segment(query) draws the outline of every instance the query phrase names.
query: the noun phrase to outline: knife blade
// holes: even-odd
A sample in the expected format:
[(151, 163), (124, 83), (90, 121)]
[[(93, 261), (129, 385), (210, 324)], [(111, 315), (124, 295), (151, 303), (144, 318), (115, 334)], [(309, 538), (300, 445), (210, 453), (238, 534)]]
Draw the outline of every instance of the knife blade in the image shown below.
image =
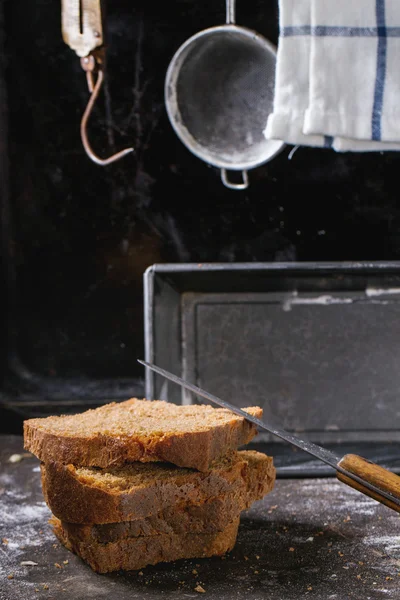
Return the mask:
[(238, 415), (255, 424), (258, 428), (263, 429), (326, 463), (336, 470), (337, 478), (341, 481), (398, 512), (400, 512), (400, 477), (378, 465), (362, 457), (352, 454), (341, 457), (327, 449), (307, 440), (301, 439), (282, 429), (272, 427), (260, 419), (249, 414), (240, 408), (231, 404), (166, 370), (151, 363), (138, 359), (139, 363), (180, 386)]

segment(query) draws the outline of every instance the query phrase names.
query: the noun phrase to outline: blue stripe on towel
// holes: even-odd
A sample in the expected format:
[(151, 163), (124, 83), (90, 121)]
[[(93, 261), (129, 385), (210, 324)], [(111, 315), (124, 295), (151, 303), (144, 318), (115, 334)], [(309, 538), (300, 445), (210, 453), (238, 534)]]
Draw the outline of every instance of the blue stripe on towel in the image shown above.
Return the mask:
[(305, 25), (303, 26), (291, 26), (281, 27), (280, 30), (280, 36), (284, 37), (299, 36), (307, 36), (311, 35), (312, 29), (310, 25)]
[(376, 28), (362, 27), (338, 26), (316, 26), (312, 28), (312, 35), (320, 37), (332, 36), (335, 37), (376, 37), (377, 33)]
[[(280, 33), (281, 37), (304, 36), (313, 35), (319, 37), (378, 37), (382, 35), (382, 26), (374, 27), (355, 27), (333, 26), (318, 26), (312, 27), (308, 25), (302, 26), (287, 26), (281, 28)], [(385, 33), (385, 37), (400, 37), (400, 27), (384, 27)]]
[(381, 140), (381, 121), (383, 101), (384, 90), (386, 71), (387, 45), (387, 33), (385, 23), (385, 0), (376, 0), (376, 12), (377, 28), (379, 33), (377, 49), (377, 60), (375, 84), (371, 126), (372, 128), (372, 140), (379, 141)]
[(333, 144), (333, 136), (324, 135), (324, 142), (323, 146), (326, 148), (331, 148)]

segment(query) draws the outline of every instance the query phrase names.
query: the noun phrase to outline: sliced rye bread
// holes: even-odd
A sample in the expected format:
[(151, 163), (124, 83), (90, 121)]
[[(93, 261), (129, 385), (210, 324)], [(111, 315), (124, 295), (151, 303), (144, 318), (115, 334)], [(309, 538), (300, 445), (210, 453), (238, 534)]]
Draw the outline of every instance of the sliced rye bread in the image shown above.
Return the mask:
[(76, 539), (87, 542), (91, 540), (97, 543), (109, 543), (132, 537), (153, 536), (162, 534), (211, 533), (222, 531), (244, 511), (271, 491), (274, 484), (274, 478), (266, 476), (265, 469), (252, 468), (250, 459), (246, 477), (247, 481), (247, 489), (241, 488), (236, 491), (208, 499), (204, 503), (188, 505), (178, 504), (165, 509), (155, 515), (139, 520), (124, 521), (117, 523), (86, 525), (63, 522), (64, 529)]
[(179, 506), (172, 507), (156, 515), (142, 519), (117, 523), (85, 525), (62, 522), (65, 530), (77, 540), (86, 542), (107, 543), (113, 542), (128, 538), (157, 536), (162, 534), (173, 535), (215, 533), (223, 530), (233, 521), (239, 517), (241, 512), (245, 509), (244, 495), (227, 494), (220, 497), (214, 498), (199, 505)]
[(120, 467), (105, 469), (78, 467), (51, 462), (41, 465), (42, 475), (42, 486), (45, 499), (53, 514), (63, 521), (81, 524), (101, 524), (144, 519), (176, 506), (184, 507), (189, 505), (200, 504), (225, 494), (244, 495), (251, 494), (253, 498), (258, 499), (273, 488), (275, 477), (275, 470), (272, 458), (255, 451), (241, 451), (232, 453), (215, 462), (207, 473), (177, 467), (164, 463), (134, 463)]
[[(56, 458), (59, 463), (81, 466), (95, 466), (104, 468), (136, 461), (161, 461), (170, 462), (178, 466), (207, 471), (211, 463), (228, 452), (248, 443), (257, 433), (255, 425), (225, 409), (204, 405), (177, 405), (161, 401), (141, 400), (134, 398), (124, 402), (108, 404), (79, 414), (30, 419), (24, 422), (24, 447), (44, 462), (52, 461)], [(242, 409), (259, 418), (263, 415), (259, 406)]]
[(190, 533), (184, 534), (161, 534), (157, 536), (147, 536), (125, 538), (114, 542), (104, 543), (95, 542), (89, 538), (87, 541), (75, 537), (58, 518), (52, 517), (51, 522), (55, 534), (62, 544), (89, 564), (94, 571), (101, 573), (123, 570), (135, 570), (162, 562), (168, 562), (181, 559), (210, 557), (215, 555), (220, 556), (231, 550), (234, 546), (236, 541), (239, 523), (239, 517), (220, 532), (197, 534)]

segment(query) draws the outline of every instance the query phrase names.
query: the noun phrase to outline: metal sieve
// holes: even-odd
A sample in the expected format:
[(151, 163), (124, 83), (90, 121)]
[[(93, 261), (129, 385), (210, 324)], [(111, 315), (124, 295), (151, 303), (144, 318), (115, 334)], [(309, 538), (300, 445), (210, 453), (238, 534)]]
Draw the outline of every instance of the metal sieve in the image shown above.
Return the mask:
[[(221, 169), (221, 178), (224, 185), (232, 189), (244, 189), (248, 187), (247, 171), (269, 161), (286, 146), (283, 141), (266, 139), (263, 133), (266, 126), (268, 115), (272, 112), (275, 80), (276, 47), (255, 31), (235, 25), (235, 12), (236, 0), (226, 0), (226, 24), (206, 29), (189, 38), (175, 53), (168, 67), (165, 83), (165, 101), (168, 117), (177, 135), (192, 153), (205, 162)], [(242, 181), (238, 183), (229, 182), (228, 170), (242, 171)]]

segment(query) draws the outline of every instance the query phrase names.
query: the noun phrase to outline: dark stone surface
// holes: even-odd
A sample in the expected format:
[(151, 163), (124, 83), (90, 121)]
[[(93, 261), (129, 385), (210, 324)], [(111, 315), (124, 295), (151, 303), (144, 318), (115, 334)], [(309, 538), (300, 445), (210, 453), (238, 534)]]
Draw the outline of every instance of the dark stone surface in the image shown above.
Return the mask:
[[(130, 599), (197, 598), (202, 595), (194, 591), (198, 581), (206, 591), (203, 597), (212, 600), (297, 600), (308, 597), (320, 600), (380, 599), (395, 600), (399, 599), (400, 551), (398, 514), (333, 479), (326, 478), (278, 480), (273, 492), (242, 515), (237, 544), (226, 558), (185, 560), (148, 567), (139, 572), (97, 575), (78, 558), (62, 547), (54, 537), (47, 522), (51, 514), (43, 501), (40, 485), (39, 463), (34, 457), (28, 457), (14, 464), (8, 461), (11, 454), (22, 452), (22, 439), (16, 436), (0, 436), (0, 600), (63, 599), (83, 600), (109, 598)], [(38, 565), (22, 566), (22, 561), (32, 561)]]
[[(60, 30), (60, 3), (53, 0), (3, 0), (5, 38), (3, 59), (8, 96), (9, 123), (10, 198), (2, 197), (5, 287), (12, 315), (6, 314), (8, 328), (3, 349), (13, 374), (3, 378), (2, 399), (28, 398), (37, 376), (48, 399), (99, 396), (99, 387), (89, 390), (86, 382), (105, 380), (103, 397), (119, 378), (129, 378), (132, 391), (143, 391), (142, 371), (135, 358), (143, 356), (142, 276), (146, 266), (158, 262), (399, 259), (400, 255), (399, 230), (398, 153), (338, 154), (332, 150), (299, 148), (289, 161), (290, 147), (268, 164), (250, 172), (251, 186), (246, 192), (233, 192), (222, 187), (218, 171), (197, 160), (177, 139), (167, 119), (163, 101), (163, 85), (167, 66), (177, 48), (193, 33), (224, 21), (224, 2), (183, 0), (161, 3), (149, 0), (107, 2), (107, 84), (89, 128), (92, 145), (102, 156), (133, 143), (137, 153), (105, 169), (95, 165), (84, 155), (79, 136), (79, 121), (88, 98), (85, 77), (74, 52), (63, 43)], [(277, 3), (238, 2), (238, 21), (277, 42)], [(62, 390), (66, 380), (78, 382), (72, 394), (70, 386)], [(125, 388), (114, 392), (124, 398)]]

